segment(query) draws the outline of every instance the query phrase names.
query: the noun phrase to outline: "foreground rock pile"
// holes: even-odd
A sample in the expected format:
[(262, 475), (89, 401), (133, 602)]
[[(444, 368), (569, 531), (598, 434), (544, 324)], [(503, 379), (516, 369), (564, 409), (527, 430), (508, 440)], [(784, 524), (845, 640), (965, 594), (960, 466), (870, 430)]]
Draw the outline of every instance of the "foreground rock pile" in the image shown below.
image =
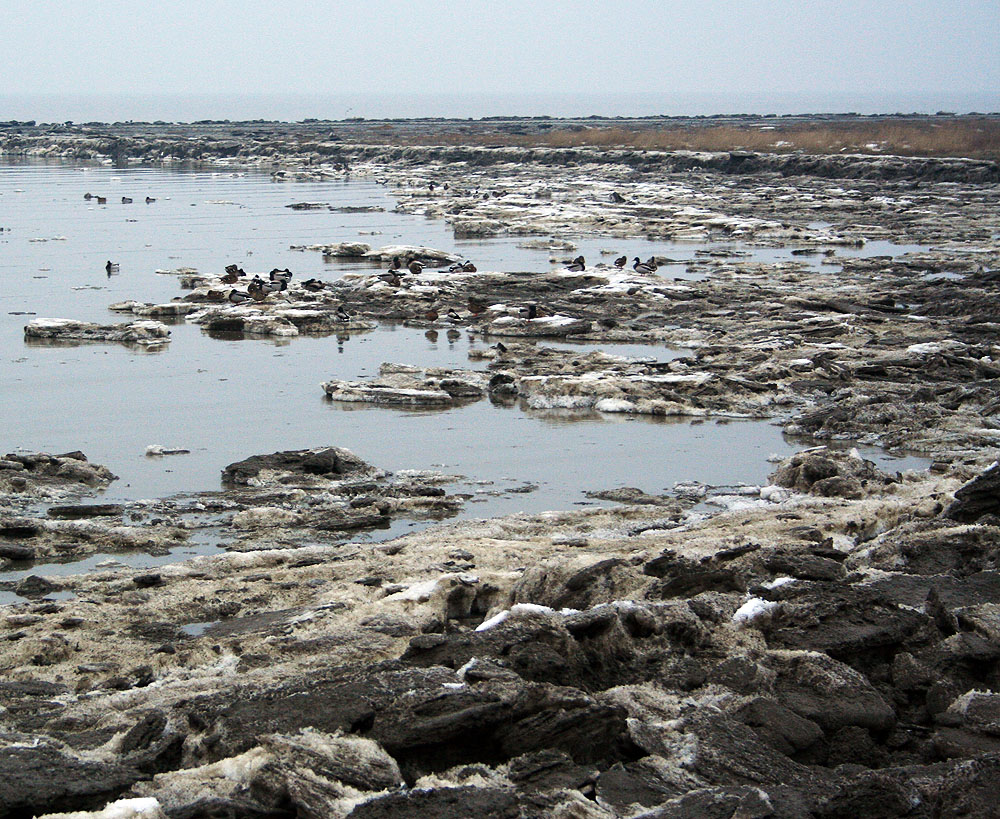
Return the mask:
[[(1000, 639), (994, 602), (1000, 592), (1000, 534), (995, 467), (978, 476), (889, 475), (853, 454), (818, 448), (781, 463), (769, 485), (715, 500), (732, 511), (706, 515), (680, 490), (672, 497), (620, 491), (617, 507), (446, 525), (382, 544), (306, 545), (301, 521), (297, 546), (276, 547), (266, 529), (247, 534), (240, 550), (145, 571), (93, 573), (62, 578), (70, 597), (7, 607), (2, 620), (4, 681), (0, 686), (4, 734), (2, 810), (9, 816), (96, 809), (120, 799), (115, 815), (188, 816), (756, 816), (895, 816), (988, 815), (1000, 774), (1000, 751), (994, 736)], [(226, 469), (235, 493), (296, 491), (319, 498), (331, 477), (363, 482), (378, 473), (341, 449), (251, 458)], [(274, 507), (255, 506), (255, 515), (280, 516)]]

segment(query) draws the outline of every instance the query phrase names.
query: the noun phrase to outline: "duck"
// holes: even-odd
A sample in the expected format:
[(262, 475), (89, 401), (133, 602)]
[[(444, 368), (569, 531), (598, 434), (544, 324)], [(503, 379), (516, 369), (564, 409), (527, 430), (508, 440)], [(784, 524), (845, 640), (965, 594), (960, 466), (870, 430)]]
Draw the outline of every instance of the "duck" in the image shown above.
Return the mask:
[(394, 256), (391, 263), (391, 270), (400, 270), (402, 267), (401, 261), (398, 256)]
[(121, 198), (121, 203), (124, 204), (129, 204), (133, 203), (133, 199), (129, 197), (123, 196)]
[(238, 304), (243, 304), (251, 300), (251, 297), (249, 293), (233, 289), (229, 291), (227, 298), (230, 303), (240, 305)]
[(317, 292), (323, 290), (325, 286), (324, 282), (314, 278), (311, 278), (303, 282), (302, 287), (306, 290), (312, 292)]
[(528, 320), (532, 320), (538, 318), (538, 312), (537, 305), (533, 303), (529, 303), (524, 307), (520, 308), (519, 312), (519, 316)]
[(97, 204), (102, 205), (107, 203), (107, 201), (106, 197), (98, 196), (96, 198)]
[(508, 348), (501, 342), (497, 342), (497, 344), (493, 345), (493, 349), (499, 354), (503, 354), (506, 353)]
[(260, 285), (261, 292), (266, 295), (272, 293), (281, 292), (287, 289), (287, 281), (281, 279), (265, 282)]
[(401, 280), (398, 274), (392, 271), (378, 274), (375, 276), (379, 281), (383, 282), (393, 287), (399, 287), (401, 284)]
[(92, 194), (88, 192), (84, 194), (83, 198), (88, 201), (89, 201), (93, 198), (94, 198)]
[(275, 268), (270, 271), (269, 276), (270, 281), (283, 281), (287, 284), (293, 276), (289, 269), (279, 269)]
[(648, 266), (654, 271), (658, 270), (658, 265), (655, 259), (655, 256), (652, 256), (644, 263)]
[(119, 263), (115, 263), (109, 260), (106, 262), (105, 269), (108, 276), (109, 276), (120, 271), (120, 267)]
[(633, 270), (641, 274), (648, 274), (654, 272), (654, 268), (647, 263), (640, 261), (639, 257), (635, 257), (633, 265)]
[(226, 274), (233, 273), (240, 277), (247, 275), (244, 270), (235, 264), (230, 264), (225, 267)]
[(424, 313), (424, 318), (428, 321), (432, 322), (437, 320), (439, 316), (438, 309), (432, 307)]
[(446, 315), (449, 321), (456, 323), (460, 322), (464, 319), (453, 309), (449, 309)]
[(145, 203), (148, 204), (155, 202), (156, 202), (156, 198), (151, 197), (147, 195), (145, 198)]
[(627, 256), (623, 255), (614, 260), (614, 265), (616, 268), (623, 269), (628, 260)]
[(583, 272), (586, 268), (585, 260), (583, 256), (578, 256), (566, 269), (572, 272)]
[(425, 267), (426, 265), (422, 262), (418, 260), (414, 259), (407, 265), (408, 270), (414, 275), (419, 275)]
[(338, 306), (335, 314), (338, 321), (347, 322), (351, 320), (352, 316), (347, 312), (342, 304)]
[(473, 315), (479, 315), (483, 313), (488, 309), (486, 304), (481, 300), (474, 296), (469, 296), (468, 299), (467, 305), (469, 312)]

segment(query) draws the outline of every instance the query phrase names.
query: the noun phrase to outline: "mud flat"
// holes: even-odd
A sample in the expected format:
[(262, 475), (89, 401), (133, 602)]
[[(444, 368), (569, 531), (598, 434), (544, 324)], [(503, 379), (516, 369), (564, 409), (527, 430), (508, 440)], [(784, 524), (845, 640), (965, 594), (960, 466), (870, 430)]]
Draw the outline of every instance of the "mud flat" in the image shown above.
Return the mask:
[[(293, 279), (259, 302), (233, 305), (216, 270), (170, 305), (118, 304), (121, 312), (201, 323), (230, 321), (251, 333), (361, 332), (386, 319), (485, 339), (467, 371), (388, 361), (371, 381), (333, 382), (303, 374), (336, 401), (449, 403), (480, 400), (635, 414), (770, 418), (803, 437), (803, 451), (779, 464), (763, 486), (643, 488), (652, 465), (637, 463), (634, 485), (598, 488), (610, 507), (437, 524), (379, 544), (343, 534), (401, 517), (443, 519), (465, 500), (440, 473), (388, 473), (351, 455), (349, 441), (317, 442), (317, 449), (258, 454), (226, 468), (223, 492), (113, 505), (99, 502), (113, 475), (81, 454), (12, 454), (0, 460), (0, 556), (17, 602), (0, 609), (1, 814), (23, 816), (84, 810), (86, 816), (619, 817), (918, 817), (991, 815), (1000, 778), (1000, 619), (1000, 471), (995, 464), (1000, 425), (998, 188), (990, 176), (934, 179), (926, 161), (892, 158), (893, 172), (862, 179), (783, 171), (748, 159), (745, 169), (623, 163), (610, 155), (537, 162), (525, 153), (498, 154), (339, 146), (355, 152), (350, 168), (398, 184), (399, 208), (442, 218), (475, 235), (538, 233), (555, 240), (548, 272), (459, 270), (415, 246), (402, 254), (427, 264), (419, 274), (375, 267), (327, 281)], [(727, 238), (733, 248), (687, 263), (699, 280), (674, 280), (669, 258), (651, 273), (588, 258), (584, 270), (570, 270), (572, 236), (597, 233), (608, 241), (639, 235)], [(110, 564), (90, 573), (31, 569), (96, 554), (167, 553), (206, 530), (218, 541), (214, 553), (143, 570)], [(624, 357), (549, 345), (565, 336), (595, 342), (658, 342), (690, 349), (685, 358)], [(893, 474), (860, 457), (850, 441), (924, 455), (931, 469)], [(343, 157), (309, 162), (290, 149), (272, 160), (287, 177), (343, 173)], [(878, 237), (922, 246), (896, 255), (855, 257), (841, 250)], [(802, 260), (767, 265), (739, 255), (752, 244), (795, 246)], [(857, 159), (871, 169), (888, 158)]]

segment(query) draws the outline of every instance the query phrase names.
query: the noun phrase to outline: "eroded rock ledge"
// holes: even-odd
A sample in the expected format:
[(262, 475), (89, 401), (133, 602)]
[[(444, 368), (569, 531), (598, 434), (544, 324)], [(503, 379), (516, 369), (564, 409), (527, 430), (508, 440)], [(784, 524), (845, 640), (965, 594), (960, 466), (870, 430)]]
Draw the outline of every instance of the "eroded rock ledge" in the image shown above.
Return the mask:
[[(687, 487), (660, 499), (632, 489), (608, 493), (625, 503), (611, 508), (448, 524), (381, 544), (263, 546), (271, 537), (262, 529), (247, 535), (259, 548), (191, 560), (149, 572), (90, 573), (61, 579), (71, 597), (6, 607), (2, 618), (4, 682), (0, 687), (6, 741), (0, 761), (5, 784), (0, 803), (6, 813), (99, 809), (115, 801), (114, 816), (289, 815), (363, 817), (484, 815), (594, 817), (719, 815), (928, 817), (951, 814), (988, 815), (1000, 772), (1000, 751), (992, 732), (1000, 638), (994, 610), (1000, 579), (999, 503), (979, 490), (994, 478), (973, 472), (886, 474), (857, 455), (817, 448), (779, 464), (771, 485), (708, 498), (730, 511), (705, 514)], [(381, 479), (380, 472), (339, 448), (258, 456), (228, 467), (231, 500), (252, 493), (322, 496), (332, 486)], [(978, 500), (967, 523), (949, 517), (953, 498)]]

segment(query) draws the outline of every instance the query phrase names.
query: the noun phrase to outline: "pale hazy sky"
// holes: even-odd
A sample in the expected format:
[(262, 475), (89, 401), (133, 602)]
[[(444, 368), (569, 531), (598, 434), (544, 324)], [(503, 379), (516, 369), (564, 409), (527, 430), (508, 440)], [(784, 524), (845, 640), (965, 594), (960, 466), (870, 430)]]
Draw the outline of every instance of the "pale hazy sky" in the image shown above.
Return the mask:
[(0, 0), (4, 52), (1, 93), (302, 93), (325, 94), (389, 92), (428, 93), (799, 92), (934, 92), (991, 93), (1000, 88), (1000, 0), (915, 0), (908, 2), (865, 0), (756, 0), (574, 2), (379, 0), (368, 2), (274, 2), (270, 0), (154, 0), (145, 3), (99, 0), (69, 2)]

